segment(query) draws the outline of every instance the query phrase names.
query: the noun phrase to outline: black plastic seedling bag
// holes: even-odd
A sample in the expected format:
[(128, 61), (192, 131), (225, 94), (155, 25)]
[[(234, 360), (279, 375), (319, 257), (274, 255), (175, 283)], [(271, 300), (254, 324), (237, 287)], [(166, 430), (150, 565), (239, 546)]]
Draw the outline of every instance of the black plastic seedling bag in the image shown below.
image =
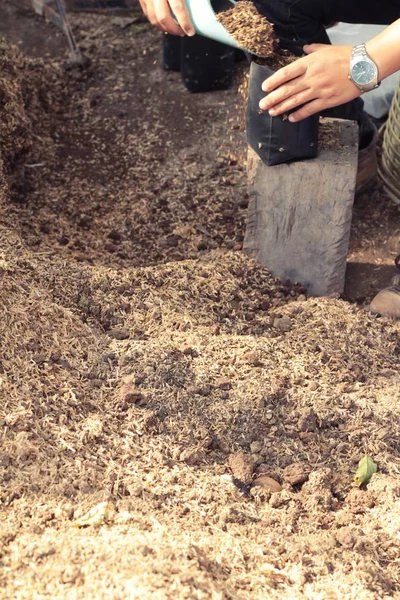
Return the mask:
[(270, 116), (267, 111), (260, 111), (259, 102), (265, 95), (261, 87), (263, 82), (276, 71), (252, 61), (250, 70), (247, 112), (247, 137), (248, 143), (266, 165), (271, 166), (297, 159), (311, 158), (317, 156), (318, 132), (318, 126), (319, 118), (317, 114), (297, 123), (291, 123), (285, 114), (275, 117)]
[(228, 89), (232, 82), (235, 60), (235, 49), (216, 41), (204, 37), (200, 35), (196, 35), (192, 37), (186, 36), (181, 39), (181, 72), (183, 81), (185, 86), (189, 91), (194, 93)]
[(167, 34), (162, 36), (163, 66), (164, 70), (173, 71), (181, 71), (183, 81), (186, 88), (191, 92), (206, 92), (226, 89), (231, 85), (235, 60), (240, 56), (233, 48), (199, 35), (191, 37), (183, 37)]
[(179, 72), (181, 69), (181, 37), (169, 34), (163, 34), (162, 39), (163, 61), (163, 66), (164, 70), (171, 71), (175, 71)]

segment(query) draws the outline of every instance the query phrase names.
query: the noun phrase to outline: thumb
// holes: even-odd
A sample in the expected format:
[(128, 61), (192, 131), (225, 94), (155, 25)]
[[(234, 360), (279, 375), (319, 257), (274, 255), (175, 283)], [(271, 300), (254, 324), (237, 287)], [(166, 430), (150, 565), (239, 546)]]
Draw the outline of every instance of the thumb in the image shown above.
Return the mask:
[(306, 54), (310, 54), (314, 52), (316, 52), (323, 49), (327, 46), (327, 44), (323, 44), (313, 43), (315, 44), (311, 44), (303, 46), (303, 50)]

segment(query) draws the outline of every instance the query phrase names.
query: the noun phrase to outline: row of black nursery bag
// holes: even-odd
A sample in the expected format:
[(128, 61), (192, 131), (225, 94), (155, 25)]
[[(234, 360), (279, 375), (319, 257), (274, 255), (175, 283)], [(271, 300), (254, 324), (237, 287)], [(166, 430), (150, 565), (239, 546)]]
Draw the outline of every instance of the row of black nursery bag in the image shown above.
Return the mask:
[[(252, 61), (250, 69), (249, 91), (246, 120), (247, 139), (250, 146), (260, 157), (266, 165), (271, 166), (297, 159), (315, 157), (317, 153), (318, 135), (318, 115), (313, 116), (298, 123), (291, 123), (286, 117), (272, 117), (265, 111), (260, 111), (259, 102), (265, 94), (261, 88), (261, 83), (275, 72), (269, 68)], [(181, 72), (183, 83), (188, 91), (194, 93), (228, 89), (232, 83), (235, 61), (244, 57), (243, 53), (223, 44), (198, 35), (190, 37), (163, 35), (163, 69)]]

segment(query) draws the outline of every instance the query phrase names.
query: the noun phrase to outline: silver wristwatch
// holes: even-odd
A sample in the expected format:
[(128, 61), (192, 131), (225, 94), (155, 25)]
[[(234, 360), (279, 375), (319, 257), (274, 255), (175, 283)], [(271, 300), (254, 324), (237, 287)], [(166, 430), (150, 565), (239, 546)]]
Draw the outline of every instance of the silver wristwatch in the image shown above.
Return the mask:
[(355, 45), (352, 51), (350, 62), (349, 74), (348, 77), (362, 92), (366, 92), (376, 88), (380, 85), (378, 68), (375, 62), (371, 58), (366, 51), (365, 44)]

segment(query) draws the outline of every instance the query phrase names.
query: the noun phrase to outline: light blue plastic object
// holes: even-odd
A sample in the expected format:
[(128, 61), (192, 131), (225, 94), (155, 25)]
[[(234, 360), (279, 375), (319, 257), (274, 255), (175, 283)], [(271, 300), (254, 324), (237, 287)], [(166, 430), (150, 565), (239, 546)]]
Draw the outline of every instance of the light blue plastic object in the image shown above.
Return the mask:
[(236, 0), (186, 0), (186, 3), (192, 23), (197, 33), (204, 36), (233, 47), (239, 48), (238, 44), (235, 40), (226, 30), (221, 23), (216, 20), (216, 13), (231, 8), (236, 4)]

